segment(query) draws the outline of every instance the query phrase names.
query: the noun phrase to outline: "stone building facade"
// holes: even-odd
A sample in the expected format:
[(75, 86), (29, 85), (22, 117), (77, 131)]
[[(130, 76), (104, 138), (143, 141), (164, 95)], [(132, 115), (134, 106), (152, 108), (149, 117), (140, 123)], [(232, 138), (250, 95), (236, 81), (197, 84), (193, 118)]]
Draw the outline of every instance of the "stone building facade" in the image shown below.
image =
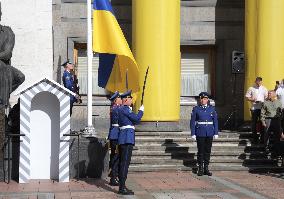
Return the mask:
[[(231, 67), (233, 50), (244, 51), (245, 0), (181, 0), (181, 58), (182, 56), (181, 65), (183, 75), (199, 73), (201, 79), (206, 77), (206, 88), (212, 95), (216, 105), (219, 115), (221, 126), (233, 110), (233, 105), (236, 105), (236, 120), (240, 123), (243, 119), (243, 90), (244, 74), (232, 74)], [(16, 35), (16, 41), (15, 52), (12, 61), (14, 66), (21, 68), (29, 81), (34, 81), (44, 76), (51, 78), (61, 83), (62, 66), (60, 66), (67, 58), (78, 64), (84, 64), (84, 59), (86, 47), (87, 30), (86, 9), (86, 0), (28, 0), (29, 3), (19, 2), (15, 0), (2, 0), (3, 8), (3, 22), (12, 27)], [(132, 39), (132, 0), (111, 0), (115, 14), (129, 44), (131, 47)], [(183, 124), (187, 124), (190, 109), (189, 105), (196, 94), (201, 88), (197, 87), (193, 88), (196, 92), (186, 92), (191, 89), (183, 86), (181, 105), (185, 107), (181, 115), (181, 120), (185, 120)], [(106, 92), (98, 89), (94, 94), (103, 96)], [(195, 68), (185, 68), (191, 64), (195, 64)], [(80, 86), (84, 89), (84, 85)]]

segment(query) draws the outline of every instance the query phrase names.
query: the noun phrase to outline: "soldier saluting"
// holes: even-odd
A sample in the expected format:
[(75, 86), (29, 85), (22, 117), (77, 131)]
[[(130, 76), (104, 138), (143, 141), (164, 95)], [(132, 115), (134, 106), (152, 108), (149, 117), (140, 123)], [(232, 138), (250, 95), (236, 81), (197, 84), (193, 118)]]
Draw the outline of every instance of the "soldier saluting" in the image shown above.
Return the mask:
[(119, 182), (117, 178), (118, 176), (119, 161), (118, 146), (118, 139), (120, 128), (119, 130), (118, 117), (118, 110), (122, 103), (118, 90), (109, 99), (112, 103), (110, 113), (110, 126), (108, 138), (109, 139), (111, 152), (110, 157), (110, 166), (111, 170), (110, 175), (111, 179), (110, 180), (110, 185), (113, 186), (118, 186)]
[(193, 139), (197, 141), (197, 145), (198, 151), (197, 155), (198, 171), (197, 175), (199, 176), (206, 175), (211, 176), (212, 174), (208, 169), (210, 158), (213, 136), (216, 140), (218, 137), (218, 125), (217, 114), (214, 107), (209, 104), (209, 96), (207, 92), (201, 92), (199, 95), (200, 101), (200, 105), (194, 107), (192, 111), (190, 123), (191, 135)]
[(132, 110), (131, 106), (132, 104), (132, 100), (131, 91), (127, 91), (121, 95), (123, 105), (120, 107), (118, 112), (119, 114), (119, 125), (120, 131), (118, 139), (120, 159), (119, 172), (119, 191), (118, 193), (122, 195), (132, 195), (135, 193), (134, 192), (126, 188), (125, 183), (127, 178), (128, 170), (131, 159), (133, 147), (135, 143), (135, 129), (134, 125), (139, 123), (143, 115), (144, 110), (144, 106), (142, 105), (139, 110), (138, 114), (135, 114)]

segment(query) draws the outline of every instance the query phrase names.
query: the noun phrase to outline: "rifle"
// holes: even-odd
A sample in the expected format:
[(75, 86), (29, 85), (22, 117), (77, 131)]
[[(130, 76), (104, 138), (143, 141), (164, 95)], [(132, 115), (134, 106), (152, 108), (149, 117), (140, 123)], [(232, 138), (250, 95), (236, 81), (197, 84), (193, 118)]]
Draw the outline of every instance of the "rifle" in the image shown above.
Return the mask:
[(146, 83), (148, 75), (149, 70), (149, 66), (148, 65), (144, 79), (143, 89), (142, 92), (141, 105), (143, 105), (145, 91)]
[(82, 102), (81, 96), (80, 96), (79, 92), (80, 88), (78, 84), (78, 80), (77, 75), (74, 74), (74, 90), (77, 95), (76, 100), (77, 103), (81, 104)]

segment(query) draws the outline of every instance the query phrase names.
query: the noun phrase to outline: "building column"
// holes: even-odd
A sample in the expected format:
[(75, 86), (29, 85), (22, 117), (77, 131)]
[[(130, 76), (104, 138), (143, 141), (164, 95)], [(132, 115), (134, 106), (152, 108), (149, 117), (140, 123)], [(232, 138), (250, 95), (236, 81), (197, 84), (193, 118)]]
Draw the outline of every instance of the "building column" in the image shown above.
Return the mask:
[[(256, 75), (255, 71), (256, 67), (255, 65), (256, 63), (256, 45), (257, 23), (257, 0), (246, 0), (245, 3), (245, 59), (246, 57), (245, 64), (246, 62), (245, 71), (245, 75), (244, 92), (245, 94), (249, 87), (253, 85)], [(250, 104), (251, 104), (245, 97), (244, 102), (244, 120), (247, 121), (251, 119), (250, 108)]]
[(258, 0), (258, 25), (256, 47), (256, 76), (260, 76), (263, 77), (263, 85), (269, 89), (274, 89), (276, 80), (280, 80), (284, 78), (284, 28), (283, 24), (284, 14), (284, 0), (269, 0), (271, 1), (264, 0)]
[[(143, 117), (143, 121), (178, 121), (180, 113), (180, 0), (172, 0), (168, 1), (162, 0), (132, 0), (132, 32), (133, 36), (132, 45), (133, 51), (140, 70), (139, 79), (141, 92), (143, 86), (145, 73), (148, 66), (149, 66), (149, 73), (144, 97), (145, 113)], [(141, 93), (140, 91), (136, 105), (136, 109), (140, 107)]]

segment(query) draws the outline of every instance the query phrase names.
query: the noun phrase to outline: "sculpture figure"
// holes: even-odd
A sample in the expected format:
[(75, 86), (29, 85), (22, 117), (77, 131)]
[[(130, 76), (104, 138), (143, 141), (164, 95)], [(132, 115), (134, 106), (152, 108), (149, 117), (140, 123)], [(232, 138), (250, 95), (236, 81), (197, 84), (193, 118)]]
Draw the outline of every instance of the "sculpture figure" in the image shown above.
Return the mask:
[[(25, 78), (24, 74), (22, 72), (10, 65), (11, 61), (12, 53), (14, 47), (15, 41), (15, 36), (11, 28), (6, 26), (3, 26), (0, 24), (0, 100), (2, 104), (6, 107), (10, 104), (9, 103), (10, 94), (15, 90), (24, 82)], [(1, 2), (0, 5), (0, 21), (1, 23), (1, 18), (2, 14), (1, 9)]]

